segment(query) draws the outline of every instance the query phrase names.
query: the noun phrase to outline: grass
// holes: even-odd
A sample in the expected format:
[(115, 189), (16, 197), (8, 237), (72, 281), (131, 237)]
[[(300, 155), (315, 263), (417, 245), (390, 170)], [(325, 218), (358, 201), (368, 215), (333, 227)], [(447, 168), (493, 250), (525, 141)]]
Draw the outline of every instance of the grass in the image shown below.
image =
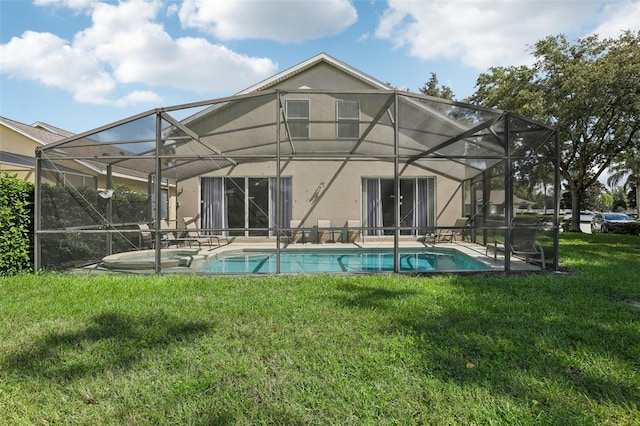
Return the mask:
[(249, 277), (23, 275), (2, 280), (0, 289), (0, 424), (416, 424), (625, 425), (640, 424), (640, 308), (632, 305), (640, 300), (640, 244), (637, 236), (561, 234), (561, 261), (569, 273), (522, 276), (440, 276), (426, 279), (391, 275), (367, 276)]

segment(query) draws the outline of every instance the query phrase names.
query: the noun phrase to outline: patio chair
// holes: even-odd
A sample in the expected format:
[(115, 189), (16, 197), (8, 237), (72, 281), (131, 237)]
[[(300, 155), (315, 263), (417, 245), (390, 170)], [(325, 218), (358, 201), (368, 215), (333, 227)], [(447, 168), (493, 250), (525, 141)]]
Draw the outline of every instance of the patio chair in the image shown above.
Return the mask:
[(359, 229), (361, 226), (361, 220), (347, 220), (347, 241), (350, 243), (355, 243), (356, 241), (360, 241), (361, 235), (361, 230)]
[(189, 244), (190, 247), (191, 242), (197, 242), (199, 245), (204, 244), (211, 246), (214, 238), (217, 242), (218, 247), (221, 246), (221, 238), (225, 239), (225, 242), (228, 243), (228, 238), (223, 235), (213, 235), (203, 234), (197, 225), (197, 218), (189, 217), (182, 217), (185, 224), (186, 232), (186, 238), (181, 239)]
[(316, 239), (318, 244), (324, 243), (330, 239), (331, 233), (331, 221), (327, 220), (319, 219), (317, 222), (317, 237)]
[(172, 245), (179, 246), (180, 241), (175, 235), (174, 231), (167, 231), (170, 227), (166, 219), (161, 219), (161, 244), (166, 245), (167, 248)]
[(289, 226), (290, 230), (289, 237), (289, 242), (294, 244), (299, 242), (306, 243), (305, 232), (301, 227), (302, 220), (290, 220)]
[[(536, 238), (538, 230), (539, 229), (527, 227), (516, 226), (511, 229), (511, 237), (510, 252), (513, 256), (521, 258), (526, 261), (529, 259), (537, 259), (540, 261), (543, 271), (546, 267), (543, 248), (536, 243)], [(496, 240), (493, 245), (487, 245), (486, 250), (486, 256), (491, 248), (494, 252), (494, 261), (496, 261), (498, 252), (505, 253), (505, 249), (504, 242)]]
[(153, 247), (153, 241), (151, 229), (147, 223), (139, 223), (138, 226), (140, 230), (139, 239), (139, 248), (149, 248)]
[(438, 231), (435, 236), (435, 241), (456, 241), (456, 237), (460, 237), (461, 241), (465, 241), (465, 232), (468, 225), (468, 218), (458, 218), (455, 222), (452, 229), (446, 229)]

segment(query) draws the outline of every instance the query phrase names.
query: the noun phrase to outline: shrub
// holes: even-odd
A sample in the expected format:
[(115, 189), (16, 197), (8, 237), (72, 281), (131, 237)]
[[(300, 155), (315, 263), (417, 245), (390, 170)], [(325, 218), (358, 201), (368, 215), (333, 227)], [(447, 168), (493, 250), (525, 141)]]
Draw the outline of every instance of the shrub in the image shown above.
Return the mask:
[(0, 276), (14, 275), (21, 272), (28, 272), (32, 270), (32, 248), (33, 188), (31, 183), (18, 179), (16, 175), (3, 172), (0, 175)]
[(615, 233), (619, 234), (630, 235), (640, 235), (640, 222), (636, 221), (637, 222), (625, 223), (619, 223), (615, 230)]

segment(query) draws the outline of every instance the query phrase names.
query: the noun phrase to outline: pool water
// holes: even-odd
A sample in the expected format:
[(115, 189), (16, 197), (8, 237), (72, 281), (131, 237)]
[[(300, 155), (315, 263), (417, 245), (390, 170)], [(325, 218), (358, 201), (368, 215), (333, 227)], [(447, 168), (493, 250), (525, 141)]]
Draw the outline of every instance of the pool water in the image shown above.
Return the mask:
[[(329, 250), (325, 249), (315, 250), (307, 249), (303, 250), (282, 250), (280, 258), (280, 273), (359, 273), (394, 272), (394, 257), (392, 249), (355, 249)], [(400, 249), (399, 267), (401, 272), (475, 271), (489, 269), (488, 266), (454, 249), (446, 248), (421, 248), (417, 249)], [(277, 272), (276, 250), (235, 250), (221, 253), (206, 260), (190, 265), (196, 272), (240, 274), (273, 274)]]

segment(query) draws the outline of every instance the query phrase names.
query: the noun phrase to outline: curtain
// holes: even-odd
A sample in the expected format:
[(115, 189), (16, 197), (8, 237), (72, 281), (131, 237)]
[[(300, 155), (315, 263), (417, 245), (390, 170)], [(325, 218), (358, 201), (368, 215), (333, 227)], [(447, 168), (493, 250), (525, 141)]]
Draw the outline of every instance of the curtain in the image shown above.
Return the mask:
[(427, 208), (428, 198), (428, 194), (427, 181), (422, 179), (418, 179), (417, 184), (415, 202), (413, 226), (417, 228), (416, 235), (426, 235), (427, 218), (428, 212)]
[(201, 228), (213, 228), (224, 229), (228, 227), (227, 213), (225, 203), (224, 187), (222, 178), (202, 178), (201, 183), (201, 218)]
[(415, 210), (414, 225), (419, 228), (419, 232), (426, 234), (426, 229), (431, 228), (435, 226), (435, 178), (429, 178), (425, 179), (417, 179), (417, 194)]
[[(382, 205), (380, 185), (380, 179), (363, 179), (363, 185), (366, 189), (367, 208), (366, 213), (366, 218), (367, 226), (372, 227), (382, 227), (383, 225)], [(366, 235), (383, 235), (383, 230), (373, 230), (366, 230)]]
[[(281, 194), (280, 215), (281, 219), (280, 226), (287, 229), (292, 218), (292, 207), (293, 203), (292, 196), (292, 177), (280, 177)], [(277, 225), (276, 211), (277, 189), (277, 177), (269, 177), (270, 196), (269, 226), (273, 228)], [(287, 233), (283, 233), (284, 236)]]
[(427, 191), (426, 216), (426, 227), (434, 227), (436, 223), (436, 199), (435, 186), (436, 178), (429, 178), (426, 180), (427, 186)]

